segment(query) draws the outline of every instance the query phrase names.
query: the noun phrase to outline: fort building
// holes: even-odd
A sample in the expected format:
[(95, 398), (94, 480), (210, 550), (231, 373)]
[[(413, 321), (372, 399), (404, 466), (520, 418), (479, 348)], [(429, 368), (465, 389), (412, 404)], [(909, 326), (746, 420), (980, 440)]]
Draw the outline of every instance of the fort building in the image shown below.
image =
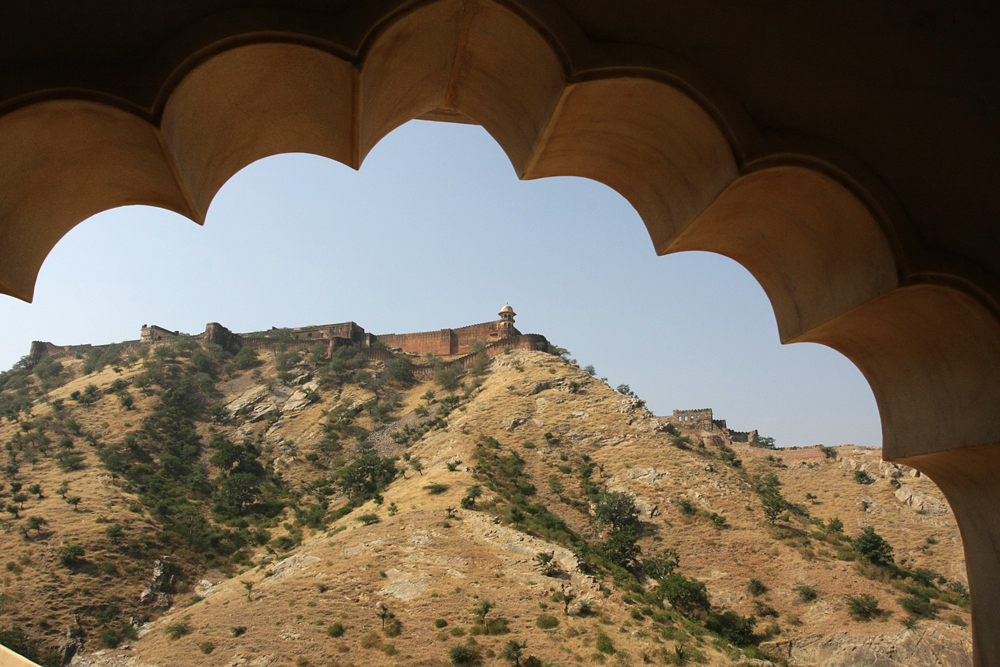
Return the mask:
[[(218, 345), (227, 351), (235, 352), (245, 345), (259, 350), (269, 349), (278, 345), (304, 345), (327, 344), (328, 354), (345, 345), (355, 345), (370, 351), (370, 356), (379, 357), (376, 348), (386, 348), (412, 354), (448, 357), (470, 355), (476, 348), (477, 343), (481, 343), (492, 357), (497, 350), (512, 349), (545, 350), (549, 345), (544, 336), (537, 334), (523, 334), (514, 327), (515, 312), (510, 305), (505, 305), (498, 315), (498, 320), (456, 328), (448, 328), (435, 331), (408, 333), (372, 334), (353, 321), (334, 324), (315, 325), (288, 329), (275, 327), (266, 331), (238, 334), (216, 322), (208, 323), (204, 332), (189, 337), (200, 342)], [(140, 344), (158, 345), (172, 342), (186, 334), (159, 326), (145, 324), (141, 327), (139, 340), (120, 342), (125, 347)], [(44, 356), (74, 349), (81, 346), (58, 346), (47, 342), (33, 341), (30, 353), (31, 361), (37, 361)]]
[(752, 443), (758, 438), (758, 431), (754, 430), (745, 432), (729, 429), (725, 419), (714, 419), (712, 408), (705, 409), (673, 410), (672, 415), (667, 417), (667, 422), (675, 426), (689, 430), (700, 430), (704, 436), (723, 435), (731, 442), (738, 443)]

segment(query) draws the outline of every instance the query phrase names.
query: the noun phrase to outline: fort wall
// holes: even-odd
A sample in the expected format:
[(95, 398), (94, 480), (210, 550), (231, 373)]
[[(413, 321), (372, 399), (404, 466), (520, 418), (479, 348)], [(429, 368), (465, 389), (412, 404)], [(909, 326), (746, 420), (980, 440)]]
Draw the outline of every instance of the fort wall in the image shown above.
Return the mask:
[(458, 354), (458, 339), (453, 329), (443, 329), (438, 331), (403, 334), (380, 334), (375, 336), (376, 340), (391, 348), (398, 348), (408, 352), (420, 354), (433, 354), (443, 356)]

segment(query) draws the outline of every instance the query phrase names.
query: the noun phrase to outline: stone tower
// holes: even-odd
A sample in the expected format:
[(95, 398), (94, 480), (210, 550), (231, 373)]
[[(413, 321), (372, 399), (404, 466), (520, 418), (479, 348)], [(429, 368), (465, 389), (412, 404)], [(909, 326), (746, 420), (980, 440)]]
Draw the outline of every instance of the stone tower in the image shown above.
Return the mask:
[(516, 314), (508, 304), (503, 307), (499, 314), (500, 318), (498, 325), (498, 339), (504, 339), (509, 338), (514, 336), (514, 318)]

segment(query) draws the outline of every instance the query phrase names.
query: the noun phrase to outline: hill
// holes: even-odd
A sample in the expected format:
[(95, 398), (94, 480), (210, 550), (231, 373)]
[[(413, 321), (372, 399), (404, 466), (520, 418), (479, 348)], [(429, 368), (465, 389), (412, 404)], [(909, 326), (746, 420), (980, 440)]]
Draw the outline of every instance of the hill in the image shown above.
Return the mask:
[(217, 347), (182, 338), (124, 353), (50, 356), (0, 376), (0, 441), (5, 443), (3, 578), (0, 596), (0, 641), (51, 665), (72, 654), (76, 665), (255, 665), (518, 664), (804, 664), (971, 665), (968, 604), (959, 530), (939, 490), (914, 471), (881, 462), (879, 450), (852, 446), (768, 451), (656, 417), (634, 396), (622, 395), (558, 355), (514, 350), (460, 369), (436, 359), (396, 353), (374, 362), (350, 345), (329, 356), (323, 347), (229, 354)]

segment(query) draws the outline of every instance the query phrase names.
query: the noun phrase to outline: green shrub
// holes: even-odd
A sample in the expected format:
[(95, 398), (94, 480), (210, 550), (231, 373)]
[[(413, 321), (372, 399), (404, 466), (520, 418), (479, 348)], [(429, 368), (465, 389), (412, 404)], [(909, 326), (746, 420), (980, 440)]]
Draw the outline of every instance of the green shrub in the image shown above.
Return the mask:
[(422, 488), (427, 491), (432, 495), (436, 495), (441, 494), (448, 490), (449, 486), (445, 484), (436, 483), (432, 484), (426, 485)]
[(505, 634), (509, 632), (508, 624), (505, 618), (496, 618), (489, 621), (486, 625), (486, 634), (493, 635), (498, 635)]
[(792, 589), (797, 592), (798, 592), (800, 599), (805, 602), (810, 602), (816, 600), (818, 596), (817, 590), (813, 586), (807, 585), (801, 585)]
[(473, 665), (480, 662), (480, 656), (478, 651), (475, 647), (469, 646), (455, 646), (449, 652), (449, 657), (453, 665)]
[(183, 621), (171, 625), (164, 629), (164, 633), (170, 640), (174, 641), (190, 633), (190, 626), (187, 621)]
[(753, 577), (747, 584), (748, 589), (752, 596), (756, 597), (762, 595), (768, 591), (768, 587), (760, 580)]
[(865, 594), (860, 596), (852, 596), (848, 595), (844, 597), (848, 610), (849, 614), (857, 620), (868, 621), (884, 612), (878, 607), (878, 600), (873, 596), (869, 594)]
[(327, 629), (327, 635), (332, 638), (337, 638), (341, 637), (344, 633), (344, 628), (342, 622), (336, 622), (336, 623), (329, 625)]
[(710, 604), (705, 584), (693, 578), (688, 578), (675, 572), (661, 580), (657, 590), (662, 593), (672, 606), (682, 613), (690, 614), (710, 610)]
[(60, 469), (64, 471), (74, 471), (82, 469), (84, 467), (85, 459), (83, 456), (77, 455), (69, 455), (71, 456), (66, 456), (58, 460), (57, 464)]
[(763, 618), (764, 617), (777, 617), (778, 615), (777, 611), (771, 606), (760, 600), (754, 600), (753, 604), (756, 616)]
[(200, 644), (198, 648), (202, 653), (207, 655), (212, 653), (215, 649), (214, 643), (210, 641), (207, 641)]
[(386, 624), (386, 625), (383, 629), (383, 634), (387, 637), (396, 637), (400, 635), (402, 630), (402, 625), (400, 621), (395, 619)]
[(445, 627), (449, 624), (448, 623), (445, 619), (441, 618), (435, 620), (434, 624), (436, 628), (440, 629)]
[(363, 636), (360, 641), (361, 648), (367, 649), (378, 648), (382, 646), (381, 640), (375, 632), (371, 631)]
[(114, 649), (121, 643), (122, 639), (121, 635), (115, 630), (108, 629), (100, 634), (100, 640), (102, 647), (107, 648)]
[(541, 629), (546, 630), (556, 628), (559, 624), (559, 619), (553, 615), (547, 614), (541, 614), (536, 621), (536, 626)]
[(869, 485), (875, 482), (875, 479), (866, 471), (859, 469), (854, 472), (853, 478), (855, 482), (860, 484)]
[(864, 560), (874, 565), (884, 567), (894, 564), (893, 553), (894, 549), (887, 541), (875, 532), (874, 528), (869, 526), (864, 528), (859, 536), (851, 540), (852, 547)]
[(380, 519), (377, 514), (373, 513), (368, 513), (358, 517), (357, 520), (365, 525), (372, 525), (380, 522)]
[(915, 617), (926, 618), (932, 618), (936, 616), (937, 606), (928, 598), (918, 595), (911, 595), (898, 600), (900, 606)]
[(757, 619), (752, 616), (744, 617), (731, 610), (720, 614), (712, 614), (705, 624), (707, 628), (729, 642), (737, 646), (747, 646), (757, 643), (758, 637), (752, 632)]
[(606, 633), (599, 631), (596, 641), (596, 647), (601, 653), (614, 654), (615, 650), (613, 643)]
[(57, 555), (61, 564), (67, 567), (73, 567), (79, 564), (84, 560), (85, 554), (85, 550), (83, 546), (79, 544), (67, 544), (57, 549)]

